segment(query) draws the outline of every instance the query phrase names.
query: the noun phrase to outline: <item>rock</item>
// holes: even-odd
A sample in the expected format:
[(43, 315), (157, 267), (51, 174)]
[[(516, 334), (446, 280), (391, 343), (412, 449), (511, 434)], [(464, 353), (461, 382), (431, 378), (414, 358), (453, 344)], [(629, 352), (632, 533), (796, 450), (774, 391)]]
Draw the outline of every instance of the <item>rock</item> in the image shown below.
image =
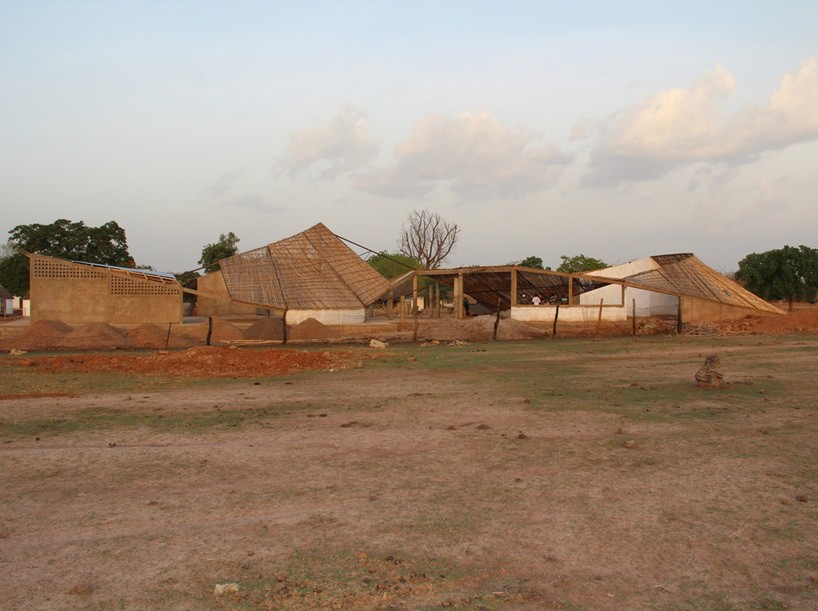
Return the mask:
[(695, 380), (700, 388), (719, 389), (725, 387), (720, 357), (714, 355), (706, 357), (704, 365), (695, 373)]
[(372, 348), (380, 349), (384, 349), (388, 348), (388, 343), (378, 340), (374, 338), (370, 340), (369, 345)]
[(624, 442), (623, 447), (628, 449), (632, 449), (636, 447), (636, 445), (637, 445), (635, 440), (628, 440)]
[(235, 594), (239, 592), (239, 584), (235, 583), (226, 583), (222, 584), (216, 584), (214, 590), (214, 595), (220, 596), (226, 594)]

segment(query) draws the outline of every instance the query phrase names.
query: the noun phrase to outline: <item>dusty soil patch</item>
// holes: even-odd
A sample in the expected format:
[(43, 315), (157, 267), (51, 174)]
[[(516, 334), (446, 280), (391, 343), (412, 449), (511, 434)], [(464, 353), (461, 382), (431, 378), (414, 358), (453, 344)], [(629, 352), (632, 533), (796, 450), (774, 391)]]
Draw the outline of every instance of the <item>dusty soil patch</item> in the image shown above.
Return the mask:
[(274, 376), (302, 371), (337, 369), (360, 366), (365, 356), (342, 352), (329, 352), (303, 351), (288, 349), (244, 349), (200, 346), (181, 351), (152, 353), (145, 355), (119, 354), (114, 355), (84, 354), (31, 357), (20, 358), (16, 363), (21, 367), (29, 367), (45, 373), (88, 373), (110, 372), (202, 377), (247, 377)]
[(171, 332), (169, 332), (167, 328), (148, 323), (145, 323), (127, 332), (127, 336), (135, 348), (157, 349), (176, 348), (183, 348), (192, 346), (193, 342), (189, 339), (185, 337), (180, 337)]

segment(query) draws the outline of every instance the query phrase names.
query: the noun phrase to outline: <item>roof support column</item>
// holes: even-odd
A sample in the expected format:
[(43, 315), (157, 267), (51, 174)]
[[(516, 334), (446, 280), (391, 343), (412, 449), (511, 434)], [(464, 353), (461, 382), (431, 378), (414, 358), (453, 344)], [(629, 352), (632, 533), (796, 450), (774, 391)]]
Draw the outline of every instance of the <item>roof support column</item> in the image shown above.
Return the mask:
[(510, 304), (510, 308), (517, 306), (518, 278), (518, 273), (516, 269), (511, 269), (510, 294), (509, 298)]
[(569, 306), (573, 305), (573, 276), (571, 275), (568, 279), (568, 299), (567, 303)]
[(464, 297), (463, 286), (463, 275), (461, 272), (454, 280), (454, 310), (456, 319), (462, 319), (464, 315), (463, 301)]
[(416, 317), (418, 305), (418, 278), (415, 273), (412, 280), (412, 312)]

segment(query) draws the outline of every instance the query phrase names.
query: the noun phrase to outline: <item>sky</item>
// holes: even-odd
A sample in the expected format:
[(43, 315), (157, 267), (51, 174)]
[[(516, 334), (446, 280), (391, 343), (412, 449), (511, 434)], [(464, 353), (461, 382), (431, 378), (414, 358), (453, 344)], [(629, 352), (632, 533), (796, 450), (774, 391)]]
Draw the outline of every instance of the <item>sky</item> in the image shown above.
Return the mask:
[(614, 264), (656, 254), (692, 252), (717, 271), (733, 272), (744, 255), (792, 245), (818, 245), (818, 2), (794, 0), (718, 2), (400, 0), (382, 1), (36, 1), (0, 0), (0, 241), (14, 226), (68, 219), (96, 226), (112, 220), (124, 228), (136, 263), (175, 273), (196, 268), (204, 246), (233, 231), (243, 252), (279, 240), (322, 222), (337, 234), (376, 251), (396, 251), (402, 225), (413, 210), (427, 209), (460, 227), (459, 243), (445, 266), (502, 265), (535, 255), (555, 269), (563, 256), (586, 255)]

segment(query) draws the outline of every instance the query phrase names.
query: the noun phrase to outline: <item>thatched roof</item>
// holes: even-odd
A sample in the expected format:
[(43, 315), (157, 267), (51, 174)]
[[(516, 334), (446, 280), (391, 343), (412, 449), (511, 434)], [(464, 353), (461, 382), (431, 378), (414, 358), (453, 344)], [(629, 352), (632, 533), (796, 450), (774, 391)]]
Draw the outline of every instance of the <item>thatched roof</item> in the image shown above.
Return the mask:
[(664, 292), (695, 297), (728, 305), (780, 314), (782, 311), (748, 291), (732, 280), (709, 267), (691, 253), (660, 255), (650, 257), (661, 267), (628, 276), (623, 279), (632, 285), (660, 290)]
[(324, 225), (320, 223), (302, 232), (277, 242), (221, 260), (220, 265), (229, 295), (233, 300), (276, 310), (296, 309), (355, 309), (371, 304), (384, 294), (389, 287), (388, 281), (363, 260)]

